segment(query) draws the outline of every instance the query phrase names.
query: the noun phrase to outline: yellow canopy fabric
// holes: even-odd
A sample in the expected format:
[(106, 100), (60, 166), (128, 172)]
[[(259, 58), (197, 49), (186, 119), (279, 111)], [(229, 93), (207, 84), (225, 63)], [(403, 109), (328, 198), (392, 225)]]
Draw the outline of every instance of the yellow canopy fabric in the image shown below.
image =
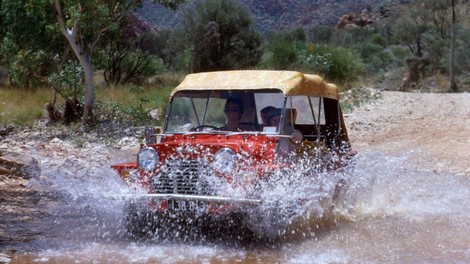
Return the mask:
[(324, 97), (339, 100), (339, 96), (338, 89), (336, 85), (324, 82), (322, 78), (318, 75), (304, 74), (294, 71), (253, 70), (237, 70), (233, 71), (205, 72), (200, 73), (188, 74), (180, 85), (177, 86), (170, 94), (171, 98), (176, 92), (183, 91), (220, 90), (245, 90), (268, 89), (276, 89), (281, 90), (286, 95), (302, 95)]

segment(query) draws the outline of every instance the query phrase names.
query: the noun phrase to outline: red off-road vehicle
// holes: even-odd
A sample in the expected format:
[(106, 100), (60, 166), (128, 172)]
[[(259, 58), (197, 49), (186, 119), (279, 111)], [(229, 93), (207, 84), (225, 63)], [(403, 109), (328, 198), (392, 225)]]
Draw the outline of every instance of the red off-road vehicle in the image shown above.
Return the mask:
[[(182, 83), (171, 92), (163, 128), (147, 128), (146, 133), (146, 144), (140, 149), (136, 161), (112, 166), (135, 192), (127, 207), (127, 231), (134, 236), (150, 235), (162, 223), (161, 219), (200, 219), (215, 218), (222, 219), (235, 215), (242, 220), (257, 208), (263, 206), (262, 188), (270, 188), (265, 183), (275, 178), (281, 178), (301, 164), (307, 174), (323, 173), (327, 171), (334, 171), (345, 166), (352, 153), (339, 102), (339, 94), (336, 86), (323, 81), (321, 77), (292, 71), (229, 71), (188, 74)], [(305, 202), (311, 196), (306, 196), (298, 201)]]

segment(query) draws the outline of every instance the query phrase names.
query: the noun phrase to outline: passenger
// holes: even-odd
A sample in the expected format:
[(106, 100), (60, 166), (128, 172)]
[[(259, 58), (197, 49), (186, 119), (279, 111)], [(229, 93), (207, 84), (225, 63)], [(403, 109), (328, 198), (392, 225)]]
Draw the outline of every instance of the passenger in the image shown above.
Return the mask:
[[(295, 154), (296, 147), (291, 141), (289, 138), (279, 138), (278, 143), (277, 149), (277, 153), (283, 158), (289, 158), (291, 157), (294, 152)], [(281, 117), (282, 109), (278, 108), (276, 108), (269, 112), (268, 117), (268, 125), (272, 127), (275, 127), (276, 131), (279, 131), (279, 126)]]
[(275, 110), (273, 109), (277, 109), (276, 108), (272, 106), (266, 106), (260, 111), (260, 115), (262, 123), (261, 126), (261, 130), (263, 130), (263, 127), (269, 126), (268, 124), (269, 112)]
[(268, 112), (268, 126), (273, 126), (277, 128), (278, 128), (280, 121), (282, 109), (279, 108), (275, 108)]
[(224, 126), (220, 128), (220, 130), (227, 131), (241, 131), (239, 124), (243, 111), (244, 108), (242, 100), (239, 98), (231, 97), (227, 99), (224, 109), (224, 113), (226, 114), (226, 122)]

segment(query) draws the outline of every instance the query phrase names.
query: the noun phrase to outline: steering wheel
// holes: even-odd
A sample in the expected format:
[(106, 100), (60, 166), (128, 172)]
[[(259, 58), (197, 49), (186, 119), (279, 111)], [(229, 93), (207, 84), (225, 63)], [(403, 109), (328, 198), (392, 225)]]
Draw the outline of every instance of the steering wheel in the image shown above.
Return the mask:
[(215, 126), (211, 125), (201, 125), (196, 127), (195, 126), (194, 131), (199, 131), (197, 132), (203, 131), (204, 128), (212, 128), (214, 130), (219, 130), (219, 128)]

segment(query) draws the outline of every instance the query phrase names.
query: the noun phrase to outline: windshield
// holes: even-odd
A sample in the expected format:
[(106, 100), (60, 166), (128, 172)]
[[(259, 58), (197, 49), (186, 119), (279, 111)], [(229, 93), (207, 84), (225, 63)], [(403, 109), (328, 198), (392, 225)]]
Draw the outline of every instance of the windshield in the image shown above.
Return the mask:
[(270, 90), (242, 91), (184, 91), (176, 93), (171, 100), (169, 108), (169, 115), (165, 124), (165, 131), (169, 133), (184, 133), (194, 131), (263, 131), (264, 124), (262, 119), (261, 110), (268, 106), (278, 109), (282, 109), (285, 101), (282, 91)]
[(313, 134), (318, 137), (317, 133), (321, 130), (321, 126), (325, 125), (325, 112), (323, 98), (308, 96), (291, 96), (285, 97), (281, 91), (276, 91), (270, 90), (240, 91), (182, 91), (175, 94), (170, 103), (169, 114), (165, 124), (165, 132), (170, 133), (207, 132), (247, 132), (252, 131), (270, 133), (290, 134), (295, 130), (300, 130), (305, 134)]

